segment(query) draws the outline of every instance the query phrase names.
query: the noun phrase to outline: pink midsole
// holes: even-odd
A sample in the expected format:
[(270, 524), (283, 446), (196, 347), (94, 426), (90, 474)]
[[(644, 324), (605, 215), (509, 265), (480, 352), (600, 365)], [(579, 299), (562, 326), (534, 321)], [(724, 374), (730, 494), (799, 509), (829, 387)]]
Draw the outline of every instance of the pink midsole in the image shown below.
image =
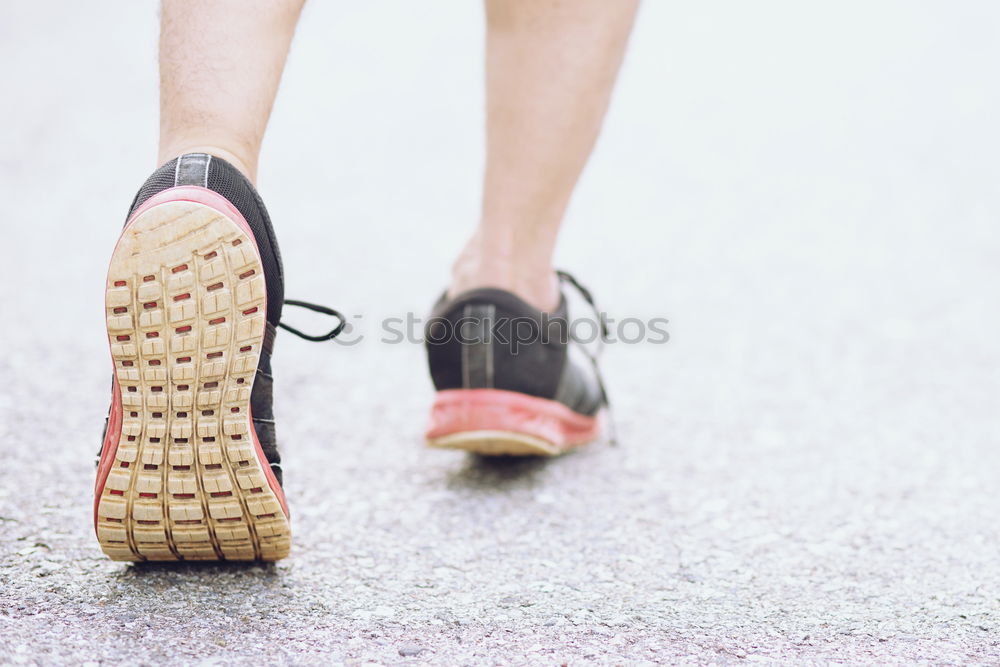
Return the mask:
[(438, 391), (432, 410), (430, 424), (425, 434), (428, 440), (470, 431), (503, 431), (536, 437), (560, 447), (573, 446), (586, 443), (599, 436), (601, 428), (601, 419), (597, 416), (582, 415), (555, 401), (510, 391), (491, 389), (458, 389)]

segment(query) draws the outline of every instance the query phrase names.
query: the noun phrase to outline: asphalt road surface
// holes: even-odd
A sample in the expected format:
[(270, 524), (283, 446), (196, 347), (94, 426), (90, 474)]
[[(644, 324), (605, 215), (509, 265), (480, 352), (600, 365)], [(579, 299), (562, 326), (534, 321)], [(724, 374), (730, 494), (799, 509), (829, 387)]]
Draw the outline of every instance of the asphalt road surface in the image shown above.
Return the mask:
[(290, 297), (324, 302), (353, 315), (358, 345), (318, 345), (279, 335), (276, 404), (294, 532), (293, 556), (277, 565), (125, 565), (104, 559), (90, 528), (93, 462), (107, 405), (109, 365), (102, 318), (104, 270), (131, 196), (155, 163), (156, 119), (155, 4), (121, 1), (96, 3), (4, 3), (0, 11), (0, 211), (4, 228), (0, 254), (0, 662), (16, 664), (283, 664), (1000, 663), (1000, 562), (998, 557), (1000, 184), (1000, 7), (990, 2), (937, 3), (647, 2), (607, 126), (568, 217), (558, 260), (591, 286), (614, 319), (668, 317), (669, 343), (611, 344), (604, 361), (622, 444), (599, 444), (556, 461), (482, 460), (423, 448), (420, 436), (432, 394), (419, 344), (381, 342), (384, 318), (423, 316), (446, 281), (449, 262), (476, 219), (481, 162), (481, 10), (475, 2), (313, 3), (306, 8), (264, 151), (260, 183), (282, 243)]

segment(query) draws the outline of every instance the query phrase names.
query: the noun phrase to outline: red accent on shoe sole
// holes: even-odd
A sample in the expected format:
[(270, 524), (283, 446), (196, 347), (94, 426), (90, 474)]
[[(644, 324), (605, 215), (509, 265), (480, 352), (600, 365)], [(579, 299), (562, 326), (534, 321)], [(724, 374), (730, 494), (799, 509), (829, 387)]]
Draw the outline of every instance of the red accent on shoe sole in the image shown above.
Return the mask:
[(561, 449), (582, 445), (598, 437), (601, 427), (601, 420), (595, 416), (582, 415), (555, 401), (504, 390), (490, 389), (441, 390), (436, 396), (426, 437), (430, 439), (471, 431), (504, 431), (532, 436), (546, 441)]

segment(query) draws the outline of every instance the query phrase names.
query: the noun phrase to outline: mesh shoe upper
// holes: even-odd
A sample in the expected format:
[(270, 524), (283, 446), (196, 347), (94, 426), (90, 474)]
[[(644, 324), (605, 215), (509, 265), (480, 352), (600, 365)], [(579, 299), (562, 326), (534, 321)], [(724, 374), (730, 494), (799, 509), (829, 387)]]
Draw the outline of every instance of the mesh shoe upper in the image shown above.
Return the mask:
[(557, 309), (550, 313), (540, 311), (508, 291), (485, 288), (468, 291), (449, 300), (445, 295), (436, 303), (425, 330), (425, 342), (431, 376), (437, 390), (462, 389), (497, 389), (517, 392), (556, 401), (581, 414), (594, 415), (607, 401), (593, 360), (570, 335), (566, 298), (562, 298)]

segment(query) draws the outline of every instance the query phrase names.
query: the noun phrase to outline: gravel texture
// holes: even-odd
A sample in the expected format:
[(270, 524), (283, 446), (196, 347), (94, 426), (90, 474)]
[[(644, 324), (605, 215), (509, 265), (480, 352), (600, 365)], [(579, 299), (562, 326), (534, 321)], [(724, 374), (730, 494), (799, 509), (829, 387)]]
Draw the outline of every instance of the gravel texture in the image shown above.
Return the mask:
[(1000, 117), (1000, 7), (981, 0), (942, 8), (897, 0), (820, 5), (790, 1), (646, 3), (605, 134), (569, 215), (559, 260), (591, 285), (611, 317), (669, 317), (669, 344), (610, 345), (605, 363), (622, 445), (601, 444), (555, 461), (485, 460), (422, 448), (420, 434), (431, 394), (419, 345), (379, 343), (380, 318), (423, 314), (445, 282), (450, 259), (475, 220), (481, 158), (481, 12), (476, 3), (312, 3), (306, 10), (264, 151), (260, 183), (279, 230), (291, 297), (321, 301), (351, 313), (364, 341), (349, 347), (278, 337), (276, 400), (295, 535), (292, 558), (273, 566), (116, 564), (103, 559), (90, 528), (93, 456), (107, 405), (108, 362), (101, 307), (106, 262), (133, 191), (152, 168), (156, 130), (154, 4), (119, 1), (96, 3), (5, 3), (0, 10), (0, 179), (2, 183), (0, 427), (0, 662), (16, 664), (693, 664), (996, 664), (1000, 659), (1000, 561), (997, 557), (1000, 363), (998, 338)]

